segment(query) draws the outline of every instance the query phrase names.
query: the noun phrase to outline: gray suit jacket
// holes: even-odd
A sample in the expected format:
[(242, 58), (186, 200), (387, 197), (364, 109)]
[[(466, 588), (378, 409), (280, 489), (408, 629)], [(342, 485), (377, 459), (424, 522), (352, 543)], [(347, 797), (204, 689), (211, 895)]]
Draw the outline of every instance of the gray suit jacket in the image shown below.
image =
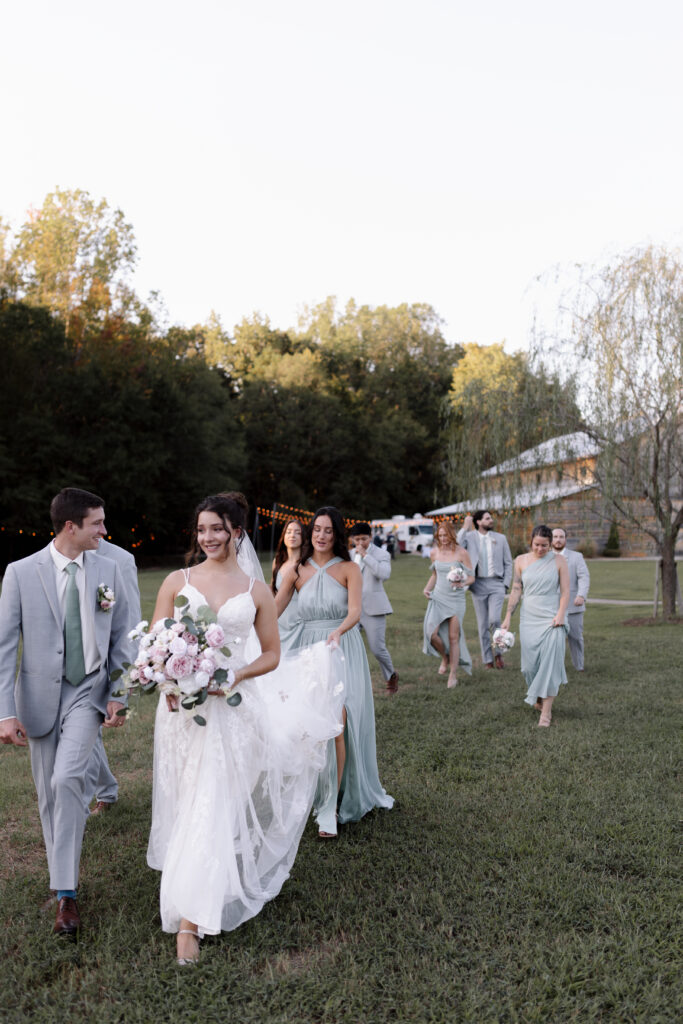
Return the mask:
[[(31, 737), (41, 737), (52, 729), (58, 714), (64, 663), (63, 616), (58, 602), (54, 566), (48, 546), (35, 554), (7, 566), (0, 598), (0, 718), (19, 717)], [(118, 684), (109, 682), (112, 671), (122, 668), (124, 662), (133, 660), (132, 644), (128, 639), (130, 613), (126, 590), (115, 562), (86, 550), (84, 557), (87, 593), (92, 599), (96, 642), (101, 658), (101, 666), (91, 685), (90, 702), (106, 715), (106, 706)], [(103, 612), (97, 604), (97, 588), (102, 583), (112, 588), (117, 601), (111, 611)], [(16, 677), (16, 663), (20, 640), (24, 641), (19, 672)]]
[(97, 554), (114, 561), (119, 568), (128, 599), (130, 615), (129, 624), (130, 629), (134, 628), (142, 619), (137, 569), (134, 556), (122, 547), (101, 539), (98, 547)]
[(360, 565), (362, 576), (362, 614), (375, 615), (391, 614), (393, 610), (384, 590), (383, 581), (389, 579), (391, 572), (391, 556), (387, 551), (371, 544)]
[[(512, 568), (513, 564), (509, 545), (505, 535), (490, 530), (493, 555), (493, 568), (495, 576), (502, 578), (505, 588), (509, 588), (512, 576)], [(479, 540), (480, 536), (477, 530), (466, 531), (462, 527), (457, 536), (458, 542), (468, 551), (472, 564), (472, 572), (476, 574), (476, 570), (479, 558)]]
[(583, 597), (585, 602), (589, 592), (590, 575), (582, 553), (565, 548), (564, 552), (566, 556), (569, 570), (570, 590), (570, 596), (567, 614), (573, 614), (583, 613), (586, 605), (574, 606), (574, 600), (577, 595)]

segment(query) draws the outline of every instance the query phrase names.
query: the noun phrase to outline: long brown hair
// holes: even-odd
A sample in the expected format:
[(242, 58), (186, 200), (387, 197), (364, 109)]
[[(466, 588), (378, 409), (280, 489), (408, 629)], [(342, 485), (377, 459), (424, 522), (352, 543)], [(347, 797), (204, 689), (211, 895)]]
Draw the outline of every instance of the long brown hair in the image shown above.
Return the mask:
[(301, 545), (303, 546), (306, 533), (306, 527), (298, 518), (290, 518), (285, 522), (277, 547), (273, 563), (273, 569), (271, 583), (271, 589), (274, 595), (277, 593), (276, 580), (278, 572), (281, 567), (288, 559), (288, 552), (285, 543), (285, 534), (290, 524), (295, 524), (299, 526), (301, 534)]
[(235, 543), (235, 550), (238, 551), (241, 543), (241, 537), (246, 531), (248, 504), (244, 495), (238, 492), (231, 492), (209, 496), (201, 501), (194, 510), (191, 538), (191, 546), (186, 555), (185, 561), (188, 567), (205, 558), (197, 540), (197, 526), (199, 515), (205, 511), (213, 512), (221, 518), (231, 541), (236, 528), (242, 533)]
[(338, 509), (332, 506), (324, 506), (317, 510), (308, 526), (302, 551), (300, 564), (305, 564), (313, 554), (312, 537), (313, 528), (317, 519), (325, 514), (330, 519), (333, 529), (334, 542), (333, 547), (333, 556), (339, 557), (344, 561), (351, 561), (346, 541), (346, 532), (343, 519)]

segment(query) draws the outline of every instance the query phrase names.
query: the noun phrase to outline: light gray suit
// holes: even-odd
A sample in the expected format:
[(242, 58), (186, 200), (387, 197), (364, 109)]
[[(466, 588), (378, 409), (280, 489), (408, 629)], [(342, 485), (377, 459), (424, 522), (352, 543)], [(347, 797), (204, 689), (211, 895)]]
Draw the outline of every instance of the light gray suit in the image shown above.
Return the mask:
[[(79, 686), (71, 686), (64, 678), (64, 617), (57, 594), (55, 570), (49, 547), (7, 567), (0, 597), (0, 718), (19, 717), (27, 732), (50, 873), (50, 886), (56, 890), (76, 889), (85, 818), (83, 798), (86, 766), (116, 683), (112, 684), (109, 676), (131, 658), (131, 646), (127, 638), (129, 615), (128, 603), (117, 564), (90, 551), (84, 552), (85, 589), (92, 606), (95, 641), (101, 662), (100, 667), (85, 677)], [(97, 588), (101, 582), (112, 588), (118, 598), (111, 612), (103, 612), (97, 604)], [(24, 642), (18, 676), (16, 664), (20, 640)]]
[(590, 579), (589, 571), (582, 554), (565, 547), (562, 553), (566, 556), (569, 570), (570, 590), (569, 606), (567, 611), (568, 639), (570, 655), (572, 663), (577, 670), (584, 670), (584, 651), (583, 628), (585, 605), (575, 606), (574, 601), (576, 596), (584, 597), (584, 603), (589, 593)]
[(482, 658), (485, 664), (493, 664), (494, 658), (491, 642), (492, 633), (500, 626), (505, 592), (509, 588), (512, 576), (512, 558), (508, 542), (505, 536), (492, 530), (488, 532), (492, 542), (493, 576), (489, 577), (478, 576), (477, 571), (480, 555), (480, 533), (476, 530), (466, 531), (463, 527), (457, 534), (458, 541), (469, 553), (475, 578), (474, 583), (469, 587), (476, 613)]
[[(87, 767), (84, 800), (87, 809), (90, 805), (93, 799), (107, 803), (114, 803), (118, 797), (118, 783), (110, 768), (100, 728), (100, 730)], [(124, 549), (103, 539), (99, 543), (97, 554), (115, 562), (119, 569), (129, 604), (129, 631), (142, 620), (136, 563), (133, 555)]]
[(360, 564), (362, 576), (362, 609), (360, 623), (366, 635), (370, 649), (379, 663), (386, 682), (394, 674), (394, 668), (390, 654), (386, 646), (386, 615), (392, 613), (393, 609), (384, 590), (383, 582), (389, 578), (391, 573), (391, 555), (386, 551), (371, 543)]

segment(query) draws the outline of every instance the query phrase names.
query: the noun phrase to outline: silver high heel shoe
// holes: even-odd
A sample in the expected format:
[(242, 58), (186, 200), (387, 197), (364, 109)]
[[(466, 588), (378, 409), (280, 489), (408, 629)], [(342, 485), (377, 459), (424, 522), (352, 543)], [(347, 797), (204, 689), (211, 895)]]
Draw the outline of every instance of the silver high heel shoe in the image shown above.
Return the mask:
[(189, 934), (194, 936), (197, 940), (197, 954), (196, 958), (192, 957), (177, 957), (176, 963), (180, 966), (197, 966), (199, 962), (199, 948), (200, 938), (199, 933), (191, 929), (180, 929), (177, 933), (178, 935), (183, 934)]

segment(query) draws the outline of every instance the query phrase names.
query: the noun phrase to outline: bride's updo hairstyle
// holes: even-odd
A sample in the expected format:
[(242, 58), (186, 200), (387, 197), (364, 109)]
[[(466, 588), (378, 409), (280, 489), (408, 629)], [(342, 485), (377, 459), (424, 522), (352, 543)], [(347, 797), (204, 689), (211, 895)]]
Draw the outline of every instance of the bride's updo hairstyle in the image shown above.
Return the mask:
[(240, 533), (235, 542), (235, 551), (238, 552), (247, 528), (248, 503), (244, 495), (238, 492), (223, 492), (219, 494), (207, 497), (200, 502), (194, 510), (191, 540), (191, 546), (186, 556), (186, 565), (190, 566), (202, 560), (204, 556), (197, 539), (197, 530), (198, 518), (202, 512), (212, 512), (220, 517), (231, 540), (235, 531), (239, 529)]
[(338, 509), (332, 506), (323, 506), (316, 511), (308, 526), (302, 548), (300, 565), (305, 565), (307, 561), (313, 554), (312, 537), (313, 528), (318, 518), (322, 516), (328, 516), (332, 523), (334, 539), (333, 550), (333, 556), (337, 556), (346, 561), (351, 561), (346, 540), (346, 532), (344, 522)]

